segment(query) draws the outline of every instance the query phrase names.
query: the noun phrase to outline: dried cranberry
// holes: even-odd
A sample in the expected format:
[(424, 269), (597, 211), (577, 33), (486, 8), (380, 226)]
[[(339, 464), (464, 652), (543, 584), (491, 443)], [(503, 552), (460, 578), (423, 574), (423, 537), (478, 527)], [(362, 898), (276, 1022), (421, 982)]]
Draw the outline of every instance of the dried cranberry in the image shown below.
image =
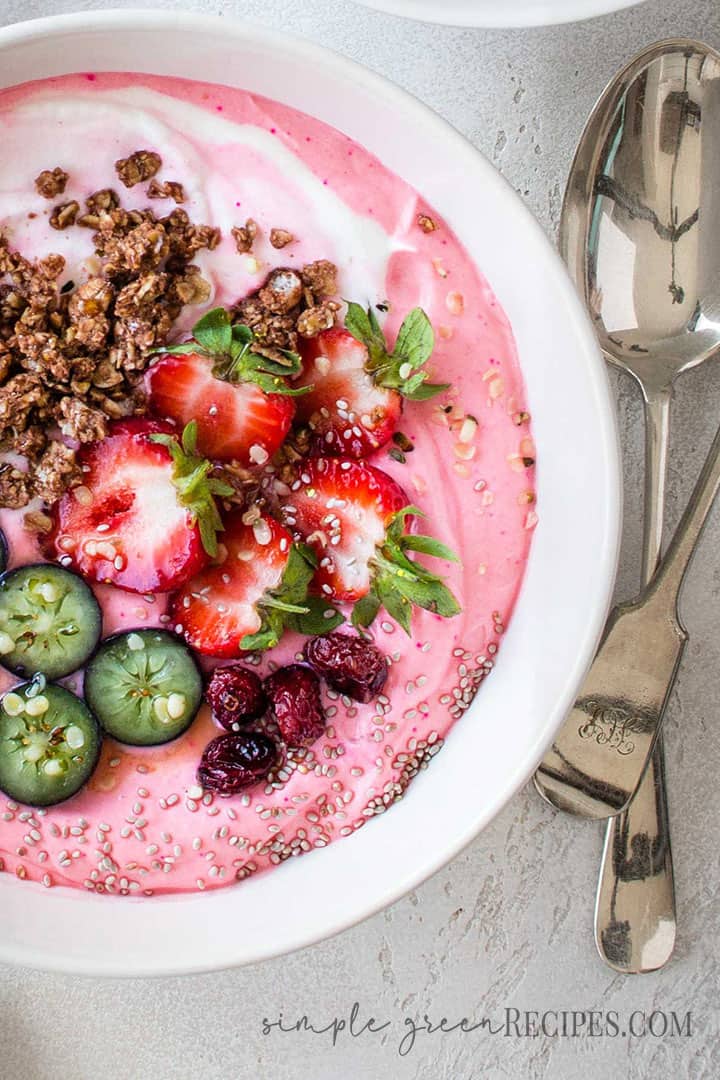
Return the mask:
[(219, 667), (214, 671), (206, 691), (206, 699), (217, 722), (229, 731), (235, 731), (262, 715), (267, 707), (267, 700), (261, 680), (256, 673), (239, 665)]
[(309, 664), (335, 689), (360, 702), (367, 703), (381, 691), (387, 678), (388, 670), (385, 656), (373, 643), (361, 638), (338, 633), (329, 634), (309, 640), (305, 645), (304, 655)]
[(270, 706), (283, 738), (288, 745), (298, 747), (310, 744), (322, 734), (325, 728), (325, 716), (320, 693), (320, 682), (314, 671), (300, 664), (293, 664), (276, 671), (265, 680), (265, 688), (270, 702)]
[(279, 752), (276, 742), (263, 732), (251, 731), (237, 734), (219, 735), (205, 747), (197, 774), (198, 781), (204, 788), (223, 794), (233, 794), (265, 777), (278, 760)]

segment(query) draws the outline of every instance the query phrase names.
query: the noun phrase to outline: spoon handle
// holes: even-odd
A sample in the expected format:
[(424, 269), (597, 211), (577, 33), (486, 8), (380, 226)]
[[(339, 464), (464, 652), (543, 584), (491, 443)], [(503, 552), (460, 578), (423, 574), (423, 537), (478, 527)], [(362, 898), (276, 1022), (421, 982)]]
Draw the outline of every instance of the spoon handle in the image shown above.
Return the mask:
[(627, 809), (610, 819), (606, 831), (595, 907), (595, 942), (600, 955), (610, 967), (627, 974), (655, 971), (668, 963), (674, 950), (676, 931), (674, 880), (666, 790), (664, 754), (660, 735), (641, 783)]
[(720, 431), (719, 427), (709, 451), (687, 507), (666, 552), (661, 569), (654, 579), (653, 590), (664, 594), (669, 604), (676, 601), (698, 541), (720, 486)]
[(645, 478), (642, 565), (642, 586), (648, 584), (654, 573), (661, 555), (666, 489), (670, 410), (672, 392), (670, 387), (662, 387), (654, 392), (643, 386), (645, 409)]
[[(672, 956), (676, 933), (674, 879), (667, 803), (663, 746), (660, 736), (641, 783), (627, 808), (608, 822), (597, 890), (595, 912), (595, 940), (599, 953), (609, 966), (626, 973), (637, 973), (661, 968)], [(661, 553), (666, 484), (666, 467), (669, 438), (670, 388), (663, 388), (656, 393), (645, 392), (646, 458), (642, 577), (644, 586), (652, 578)]]

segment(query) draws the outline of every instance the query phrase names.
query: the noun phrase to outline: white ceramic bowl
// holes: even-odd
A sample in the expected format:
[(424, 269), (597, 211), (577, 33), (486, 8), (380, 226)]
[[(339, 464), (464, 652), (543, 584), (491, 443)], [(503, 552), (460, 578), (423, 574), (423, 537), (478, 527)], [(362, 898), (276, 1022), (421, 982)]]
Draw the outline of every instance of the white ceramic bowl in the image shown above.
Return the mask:
[(494, 671), (469, 712), (456, 724), (438, 760), (412, 784), (403, 802), (353, 836), (245, 883), (208, 894), (141, 900), (102, 897), (56, 888), (49, 890), (0, 874), (0, 959), (37, 967), (96, 974), (158, 974), (206, 970), (258, 960), (317, 941), (353, 924), (400, 897), (458, 853), (528, 779), (571, 702), (598, 641), (613, 583), (619, 536), (619, 457), (612, 403), (593, 333), (556, 253), (517, 196), (477, 151), (440, 118), (396, 87), (347, 60), (308, 43), (229, 19), (131, 11), (60, 16), (0, 30), (0, 78), (5, 85), (78, 70), (138, 70), (236, 84), (292, 105), (344, 130), (417, 188), (457, 232), (488, 277), (513, 324), (525, 376), (538, 451), (538, 497), (540, 517), (519, 602)]
[(510, 28), (548, 25), (583, 20), (613, 12), (639, 4), (644, 0), (505, 0), (501, 4), (494, 0), (359, 0), (364, 4), (385, 12), (426, 22), (463, 27)]

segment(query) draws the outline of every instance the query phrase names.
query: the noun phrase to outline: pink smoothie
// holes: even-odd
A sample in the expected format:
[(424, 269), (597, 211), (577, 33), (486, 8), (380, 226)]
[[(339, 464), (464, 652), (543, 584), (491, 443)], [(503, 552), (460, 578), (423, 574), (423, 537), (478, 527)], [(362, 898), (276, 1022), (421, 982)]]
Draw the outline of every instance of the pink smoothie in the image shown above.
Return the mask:
[[(164, 162), (159, 178), (182, 181), (191, 220), (221, 227), (221, 247), (196, 258), (215, 291), (207, 307), (230, 303), (260, 285), (271, 267), (327, 258), (338, 264), (341, 296), (363, 303), (389, 302), (386, 332), (391, 342), (403, 315), (417, 304), (425, 309), (436, 331), (432, 380), (453, 383), (448, 397), (407, 406), (400, 426), (416, 447), (402, 464), (379, 450), (372, 462), (393, 475), (429, 517), (422, 530), (435, 534), (458, 552), (463, 565), (442, 568), (464, 612), (450, 621), (418, 610), (411, 640), (382, 612), (373, 628), (377, 644), (392, 659), (385, 691), (373, 704), (359, 705), (330, 691), (325, 695), (329, 727), (311, 749), (291, 752), (276, 778), (228, 799), (201, 792), (194, 774), (205, 744), (220, 732), (205, 709), (184, 736), (162, 748), (136, 749), (106, 739), (97, 771), (81, 794), (54, 808), (36, 811), (0, 796), (0, 869), (48, 886), (71, 886), (109, 894), (140, 895), (201, 890), (227, 885), (354, 832), (401, 797), (409, 782), (439, 750), (449, 729), (467, 708), (492, 665), (520, 587), (534, 525), (533, 445), (525, 409), (524, 388), (510, 325), (486, 281), (441, 217), (408, 185), (346, 136), (300, 112), (235, 89), (169, 78), (97, 74), (51, 79), (0, 92), (0, 220), (12, 244), (30, 257), (58, 250), (68, 260), (63, 280), (82, 280), (92, 267), (91, 231), (75, 227), (58, 233), (48, 223), (52, 203), (36, 195), (32, 180), (43, 169), (61, 165), (70, 175), (63, 202), (114, 185), (126, 206), (144, 205), (141, 186), (128, 192), (115, 182), (114, 161), (140, 148), (157, 150)], [(107, 587), (96, 589), (104, 611), (105, 631), (165, 624), (166, 597), (141, 597)], [(14, 566), (41, 557), (18, 512), (0, 511)], [(262, 234), (251, 256), (237, 255), (229, 228), (255, 218)], [(289, 638), (259, 662), (261, 674), (294, 656), (302, 640)], [(272, 227), (288, 229), (299, 241), (280, 253), (266, 239)], [(179, 332), (189, 327), (206, 308), (189, 308)], [(484, 723), (482, 704), (467, 722)], [(0, 692), (15, 681), (3, 671)], [(80, 690), (81, 677), (63, 681)]]

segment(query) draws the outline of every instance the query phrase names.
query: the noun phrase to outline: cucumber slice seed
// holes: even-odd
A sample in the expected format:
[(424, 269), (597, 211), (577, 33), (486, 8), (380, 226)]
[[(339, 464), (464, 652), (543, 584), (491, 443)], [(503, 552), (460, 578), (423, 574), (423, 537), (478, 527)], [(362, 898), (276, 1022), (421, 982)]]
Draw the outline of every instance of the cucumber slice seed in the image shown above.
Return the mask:
[(84, 688), (86, 701), (107, 733), (119, 741), (132, 745), (149, 746), (169, 742), (187, 730), (198, 712), (202, 698), (202, 676), (188, 646), (172, 633), (155, 629), (139, 629), (114, 635), (103, 642), (86, 669)]
[(102, 617), (98, 602), (88, 585), (74, 573), (51, 564), (35, 564), (13, 569), (0, 578), (0, 664), (17, 675), (26, 676), (42, 673), (49, 679), (58, 679), (79, 669), (94, 651), (101, 637)]
[(50, 806), (68, 799), (81, 789), (94, 771), (100, 753), (101, 735), (98, 723), (83, 701), (65, 688), (47, 683), (41, 678), (7, 691), (0, 701), (0, 790), (13, 799), (31, 806), (40, 807)]

